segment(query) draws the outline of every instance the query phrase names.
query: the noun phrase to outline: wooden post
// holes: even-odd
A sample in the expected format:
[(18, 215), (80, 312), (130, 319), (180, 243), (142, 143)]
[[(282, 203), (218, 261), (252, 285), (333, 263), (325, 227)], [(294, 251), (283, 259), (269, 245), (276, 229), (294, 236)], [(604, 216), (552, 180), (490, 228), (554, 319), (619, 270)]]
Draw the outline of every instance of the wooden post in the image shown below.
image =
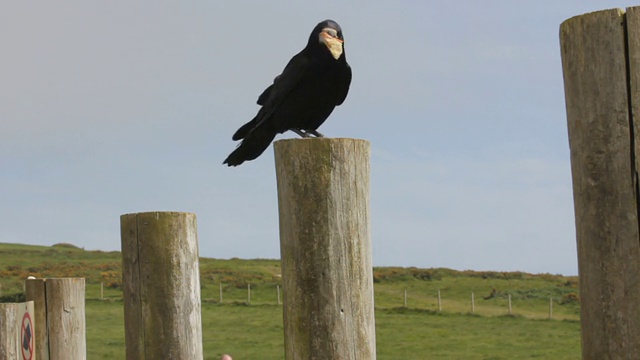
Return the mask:
[(277, 304), (279, 305), (281, 304), (280, 289), (279, 285), (277, 285)]
[(222, 283), (219, 283), (219, 302), (222, 303), (223, 301), (223, 294)]
[(549, 303), (549, 314), (548, 318), (551, 319), (552, 319), (553, 311), (553, 298), (550, 298)]
[(85, 312), (85, 278), (50, 278), (48, 279), (30, 279), (25, 282), (27, 300), (34, 302), (34, 321), (36, 330), (36, 355), (39, 360), (58, 359), (86, 359), (86, 335)]
[(32, 301), (21, 303), (0, 303), (0, 359), (40, 359), (35, 356), (34, 336), (35, 326), (33, 321), (34, 305)]
[(634, 358), (640, 354), (640, 283), (640, 246), (638, 214), (638, 188), (640, 112), (640, 7), (628, 8), (626, 13), (618, 9), (601, 11), (575, 17), (563, 22), (560, 28), (561, 49), (571, 158), (580, 286), (582, 350), (583, 359)]
[(404, 292), (404, 308), (407, 308), (407, 290), (405, 287)]
[(250, 304), (251, 302), (251, 290), (249, 282), (247, 285), (247, 303)]
[(439, 290), (438, 289), (437, 298), (438, 312), (440, 312), (442, 311), (441, 298), (441, 291)]
[(50, 359), (49, 354), (49, 344), (47, 320), (47, 308), (45, 284), (45, 279), (30, 279), (26, 281), (26, 301), (34, 301), (34, 325), (37, 330), (35, 333), (35, 340), (36, 356), (38, 360), (46, 360)]
[(201, 313), (198, 248), (195, 214), (174, 212), (148, 212), (120, 216), (123, 262), (123, 276), (126, 356), (127, 360), (140, 359), (203, 359), (202, 344)]
[(471, 313), (474, 314), (475, 312), (475, 303), (474, 292), (472, 292), (471, 295)]
[(85, 278), (65, 278), (55, 279), (45, 280), (46, 296), (47, 322), (49, 346), (49, 353), (50, 359), (86, 359), (85, 294)]
[(508, 294), (508, 315), (512, 315), (512, 309), (511, 294)]
[(100, 299), (103, 300), (104, 298), (104, 284), (105, 283), (101, 282), (100, 293)]
[(278, 190), (284, 309), (285, 359), (376, 359), (372, 264), (369, 216), (369, 143), (363, 140), (347, 139), (314, 138), (277, 141), (274, 146)]

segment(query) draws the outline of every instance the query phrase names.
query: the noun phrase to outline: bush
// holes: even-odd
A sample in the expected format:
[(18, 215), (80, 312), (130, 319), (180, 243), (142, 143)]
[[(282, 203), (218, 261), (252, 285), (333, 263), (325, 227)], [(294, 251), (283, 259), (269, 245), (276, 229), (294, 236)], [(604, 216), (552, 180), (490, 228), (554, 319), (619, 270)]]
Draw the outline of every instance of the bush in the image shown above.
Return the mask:
[(26, 297), (24, 293), (17, 293), (15, 294), (11, 294), (5, 295), (0, 297), (0, 303), (21, 303), (26, 301)]
[(576, 292), (573, 292), (565, 294), (559, 302), (560, 305), (565, 305), (569, 304), (580, 303), (579, 295)]

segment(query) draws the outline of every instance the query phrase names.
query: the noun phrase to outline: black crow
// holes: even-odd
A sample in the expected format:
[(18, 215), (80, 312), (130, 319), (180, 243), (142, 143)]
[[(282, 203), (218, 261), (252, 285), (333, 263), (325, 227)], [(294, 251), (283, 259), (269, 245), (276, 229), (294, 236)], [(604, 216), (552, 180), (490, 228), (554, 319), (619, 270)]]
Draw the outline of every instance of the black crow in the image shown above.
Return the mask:
[(277, 134), (290, 130), (303, 137), (323, 137), (316, 129), (328, 118), (335, 107), (342, 104), (347, 95), (352, 76), (351, 69), (346, 60), (343, 34), (340, 26), (332, 20), (326, 20), (315, 26), (305, 48), (291, 59), (281, 74), (276, 77), (273, 83), (263, 91), (256, 103), (262, 106), (255, 117), (236, 131), (231, 139), (243, 141), (223, 162), (229, 166), (237, 166), (248, 160), (253, 160), (263, 153)]

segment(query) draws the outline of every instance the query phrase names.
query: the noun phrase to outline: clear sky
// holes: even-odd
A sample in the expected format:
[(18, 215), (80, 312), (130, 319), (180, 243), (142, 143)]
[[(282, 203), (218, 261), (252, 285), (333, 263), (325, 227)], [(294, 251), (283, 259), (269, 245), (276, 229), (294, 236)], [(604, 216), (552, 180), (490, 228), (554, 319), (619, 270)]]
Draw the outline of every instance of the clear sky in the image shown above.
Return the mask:
[[(2, 2), (0, 10), (0, 241), (44, 245), (66, 242), (90, 249), (120, 250), (119, 216), (124, 213), (165, 210), (197, 213), (201, 257), (279, 258), (276, 181), (271, 147), (258, 159), (230, 169), (220, 163), (236, 147), (230, 135), (257, 112), (255, 101), (292, 56), (303, 48), (313, 27), (325, 18), (336, 20), (343, 28), (347, 58), (354, 71), (349, 97), (320, 129), (326, 136), (363, 138), (372, 142), (371, 207), (374, 266), (386, 265), (577, 274), (577, 268), (569, 154), (558, 33), (560, 23), (570, 17), (596, 10), (633, 5), (631, 1), (579, 0), (549, 1), (398, 1), (318, 2), (246, 1), (137, 2), (114, 1)], [(278, 139), (295, 136), (289, 132)]]

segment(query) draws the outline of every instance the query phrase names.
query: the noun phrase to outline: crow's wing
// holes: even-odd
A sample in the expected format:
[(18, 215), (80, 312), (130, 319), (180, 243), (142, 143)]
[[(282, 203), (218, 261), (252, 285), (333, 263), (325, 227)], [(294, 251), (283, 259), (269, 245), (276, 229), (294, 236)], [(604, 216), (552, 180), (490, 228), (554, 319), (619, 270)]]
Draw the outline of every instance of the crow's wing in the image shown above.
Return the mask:
[(351, 67), (345, 62), (345, 66), (343, 69), (343, 73), (340, 77), (341, 83), (340, 81), (339, 86), (337, 89), (337, 96), (336, 107), (342, 104), (346, 98), (349, 88), (352, 77)]
[(233, 140), (239, 140), (245, 138), (252, 130), (268, 121), (280, 105), (294, 90), (308, 71), (309, 67), (309, 61), (303, 50), (292, 58), (286, 66), (281, 74), (275, 77), (273, 84), (266, 88), (258, 98), (257, 103), (262, 106), (257, 115), (249, 122), (240, 127), (232, 137)]

